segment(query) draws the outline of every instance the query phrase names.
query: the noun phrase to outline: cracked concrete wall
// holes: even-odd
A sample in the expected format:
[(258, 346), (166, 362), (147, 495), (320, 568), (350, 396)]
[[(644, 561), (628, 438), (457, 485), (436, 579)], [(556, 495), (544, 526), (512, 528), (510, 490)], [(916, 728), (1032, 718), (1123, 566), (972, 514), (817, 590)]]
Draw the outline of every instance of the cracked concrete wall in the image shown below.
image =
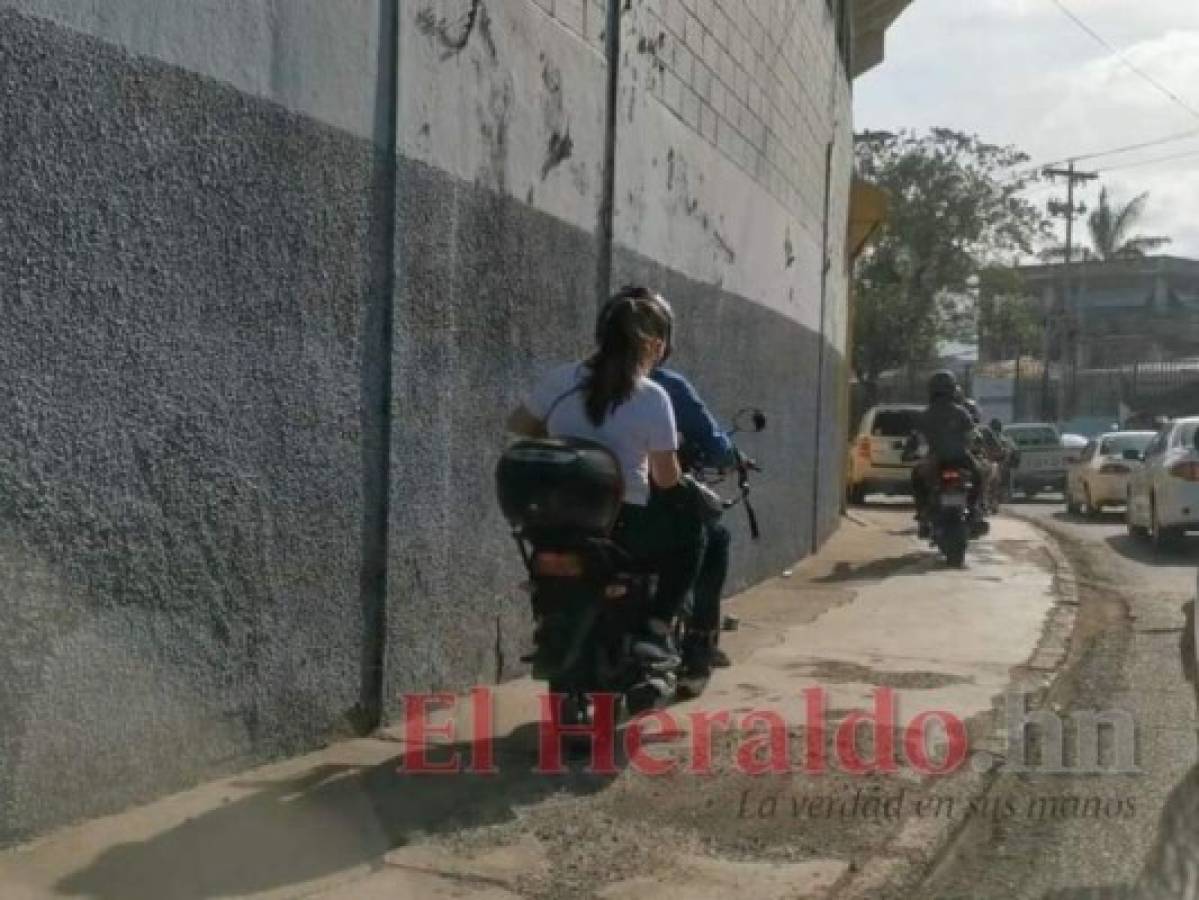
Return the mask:
[[(10, 7), (0, 8), (0, 381), (0, 814), (0, 842), (123, 806), (268, 757), (297, 752), (355, 721), (363, 680), (364, 398), (384, 370), (369, 338), (383, 284), (378, 157), (372, 141), (236, 87), (235, 77), (216, 81)], [(127, 43), (145, 50), (141, 37), (174, 34), (170, 19), (187, 11), (181, 2), (119, 22), (138, 31)], [(226, 50), (244, 63), (288, 32), (294, 21), (273, 38)], [(346, 21), (344, 32), (370, 33), (379, 12), (356, 5), (370, 21)], [(374, 72), (359, 89), (363, 116), (374, 102)], [(63, 4), (48, 11), (82, 15), (85, 4)], [(234, 36), (199, 30), (192, 44)], [(87, 4), (112, 16), (123, 7)]]
[(385, 698), (395, 711), (401, 690), (452, 687), (520, 673), (519, 655), (527, 651), (531, 625), (518, 554), (494, 498), (494, 468), (503, 445), (502, 421), (543, 367), (586, 350), (595, 312), (596, 231), (602, 194), (606, 65), (602, 41), (603, 5), (590, 0), (575, 7), (562, 3), (438, 1), (403, 5), (400, 85), (401, 213), (395, 322), (392, 475)]
[[(768, 469), (762, 489), (765, 538), (760, 544), (736, 541), (734, 579), (738, 584), (760, 579), (807, 552), (836, 527), (840, 505), (842, 455), (837, 387), (846, 335), (848, 273), (845, 252), (852, 145), (850, 86), (837, 47), (837, 24), (827, 2), (759, 3), (748, 0), (639, 0), (623, 16), (614, 221), (617, 271), (640, 273), (645, 258), (682, 278), (671, 298), (679, 312), (685, 348), (677, 361), (726, 417), (748, 402), (765, 408), (774, 421), (767, 434), (747, 440)], [(745, 315), (730, 329), (725, 308), (731, 305)]]
[[(383, 644), (383, 704), (393, 712), (401, 690), (454, 687), (517, 675), (530, 630), (518, 559), (492, 495), (502, 418), (542, 368), (589, 346), (603, 246), (607, 7), (605, 0), (424, 0), (400, 3), (398, 108), (389, 109), (387, 4), (374, 0), (129, 0), (101, 4), (0, 0), (0, 77), (5, 99), (0, 137), (0, 378), (0, 650), (0, 843), (304, 748), (363, 724), (362, 702), (375, 683), (373, 648)], [(671, 105), (641, 38), (685, 8), (682, 39), (700, 41), (693, 78), (708, 28), (731, 42), (732, 3), (638, 0), (623, 6), (612, 282), (651, 281), (680, 308), (679, 362), (723, 415), (751, 401), (772, 415), (771, 431), (746, 445), (769, 468), (758, 494), (764, 541), (737, 540), (734, 588), (791, 563), (834, 525), (841, 486), (819, 480), (840, 446), (837, 428), (825, 429), (818, 455), (813, 424), (835, 414), (831, 385), (817, 417), (816, 372), (836, 373), (844, 327), (843, 241), (848, 169), (848, 85), (832, 75), (832, 24), (806, 0), (781, 77), (832, 99), (810, 126), (784, 134), (754, 98), (711, 120)], [(822, 247), (823, 147), (834, 138), (829, 247)], [(369, 583), (386, 561), (385, 617), (376, 618)], [(386, 557), (374, 512), (387, 503)], [(832, 260), (821, 313), (821, 254)]]

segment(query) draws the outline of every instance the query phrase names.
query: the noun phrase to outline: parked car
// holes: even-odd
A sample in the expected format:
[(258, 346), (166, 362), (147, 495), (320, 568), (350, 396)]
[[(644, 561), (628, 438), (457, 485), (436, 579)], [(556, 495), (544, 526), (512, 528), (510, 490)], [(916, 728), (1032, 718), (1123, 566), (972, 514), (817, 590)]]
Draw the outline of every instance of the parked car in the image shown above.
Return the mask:
[(1141, 467), (1130, 476), (1126, 518), (1129, 533), (1139, 537), (1148, 536), (1159, 549), (1178, 541), (1186, 531), (1199, 529), (1199, 448), (1195, 445), (1199, 436), (1199, 417), (1187, 417), (1168, 423), (1156, 434), (1143, 453)]
[(1019, 462), (1012, 472), (1012, 489), (1020, 491), (1029, 499), (1044, 491), (1057, 491), (1064, 492), (1066, 484), (1066, 464), (1061, 435), (1055, 425), (1048, 423), (1021, 423), (1007, 426), (1003, 431), (1016, 445), (1019, 451)]
[(902, 451), (907, 439), (912, 432), (923, 407), (909, 404), (889, 404), (873, 407), (863, 415), (857, 435), (850, 448), (848, 494), (850, 502), (861, 503), (868, 493), (884, 493), (892, 495), (911, 495), (911, 472), (916, 462), (902, 460)]
[(1130, 474), (1141, 466), (1140, 457), (1157, 433), (1150, 431), (1131, 431), (1102, 434), (1087, 444), (1079, 460), (1068, 468), (1066, 498), (1068, 511), (1072, 513), (1083, 511), (1092, 516), (1099, 514), (1105, 506), (1116, 504), (1123, 505), (1127, 500)]

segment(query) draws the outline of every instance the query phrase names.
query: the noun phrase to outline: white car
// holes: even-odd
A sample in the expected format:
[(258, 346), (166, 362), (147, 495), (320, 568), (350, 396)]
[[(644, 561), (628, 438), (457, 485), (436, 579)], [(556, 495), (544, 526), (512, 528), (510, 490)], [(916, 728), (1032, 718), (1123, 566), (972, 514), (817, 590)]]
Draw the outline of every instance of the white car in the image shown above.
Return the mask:
[(903, 448), (925, 407), (908, 404), (892, 404), (873, 407), (864, 414), (856, 438), (850, 446), (848, 492), (850, 503), (861, 503), (868, 493), (911, 494), (911, 475), (915, 462), (902, 460)]
[(1087, 438), (1076, 434), (1066, 433), (1061, 436), (1061, 445), (1063, 453), (1063, 461), (1068, 467), (1077, 463), (1090, 443)]
[(1143, 453), (1143, 466), (1130, 476), (1126, 518), (1129, 532), (1135, 536), (1150, 536), (1156, 547), (1162, 548), (1176, 542), (1186, 531), (1199, 529), (1199, 448), (1195, 445), (1199, 434), (1199, 417), (1188, 417), (1168, 423), (1155, 436)]
[(1079, 459), (1068, 469), (1066, 497), (1068, 512), (1075, 513), (1084, 510), (1090, 516), (1098, 515), (1106, 505), (1123, 505), (1127, 500), (1130, 475), (1141, 467), (1140, 456), (1157, 434), (1151, 431), (1128, 431), (1102, 434), (1088, 442)]

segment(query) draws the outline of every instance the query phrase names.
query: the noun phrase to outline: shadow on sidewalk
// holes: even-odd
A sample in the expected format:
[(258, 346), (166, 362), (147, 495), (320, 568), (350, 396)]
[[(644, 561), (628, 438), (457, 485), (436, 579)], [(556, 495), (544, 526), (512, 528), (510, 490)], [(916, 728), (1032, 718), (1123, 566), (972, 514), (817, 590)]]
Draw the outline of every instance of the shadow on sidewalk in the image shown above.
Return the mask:
[[(370, 767), (332, 764), (319, 765), (292, 780), (263, 782), (261, 791), (202, 814), (146, 841), (120, 844), (108, 849), (90, 865), (60, 880), (56, 886), (63, 894), (108, 900), (190, 900), (249, 894), (314, 881), (364, 865), (381, 869), (384, 853), (425, 836), (506, 822), (515, 818), (515, 809), (560, 792), (583, 796), (602, 790), (614, 777), (584, 773), (581, 763), (562, 775), (535, 774), (538, 725), (531, 721), (494, 743), (497, 774), (416, 775), (400, 772), (412, 750)], [(443, 760), (456, 751), (466, 765), (471, 758), (469, 741), (429, 750), (431, 759)]]
[(921, 550), (907, 553), (899, 556), (887, 557), (869, 561), (856, 566), (846, 561), (837, 562), (829, 574), (813, 578), (811, 582), (825, 584), (861, 580), (883, 579), (894, 575), (904, 568), (923, 561), (927, 561), (929, 554)]

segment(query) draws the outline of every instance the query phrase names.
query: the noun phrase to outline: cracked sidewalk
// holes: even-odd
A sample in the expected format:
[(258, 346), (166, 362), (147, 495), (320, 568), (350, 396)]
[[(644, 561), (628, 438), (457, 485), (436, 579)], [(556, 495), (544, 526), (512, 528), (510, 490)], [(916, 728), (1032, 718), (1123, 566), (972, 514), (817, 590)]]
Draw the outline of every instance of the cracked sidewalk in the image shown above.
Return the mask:
[[(829, 730), (853, 710), (872, 710), (878, 687), (894, 688), (901, 725), (923, 712), (945, 710), (968, 724), (971, 750), (1003, 751), (995, 736), (995, 702), (1013, 683), (1028, 691), (1045, 686), (1067, 650), (1071, 618), (1053, 555), (1040, 531), (1012, 519), (997, 519), (991, 536), (971, 548), (968, 569), (951, 570), (912, 533), (909, 509), (877, 507), (856, 513), (816, 556), (726, 602), (742, 624), (721, 639), (736, 665), (717, 672), (703, 697), (671, 707), (680, 733), (653, 741), (653, 756), (678, 762), (685, 770), (654, 778), (623, 764), (615, 774), (589, 774), (577, 766), (562, 775), (535, 774), (539, 685), (524, 678), (495, 688), (495, 775), (405, 775), (397, 767), (412, 750), (399, 727), (195, 788), (115, 816), (75, 825), (0, 855), (0, 880), (5, 898), (93, 897), (102, 900), (199, 900), (218, 897), (295, 898), (607, 898), (723, 898), (735, 890), (760, 898), (863, 897), (904, 883), (933, 861), (959, 823), (954, 815), (914, 815), (922, 802), (977, 797), (988, 776), (967, 765), (949, 776), (929, 776), (902, 766), (894, 773), (855, 775), (842, 772), (748, 775), (737, 767), (741, 734), (717, 734), (711, 775), (690, 774), (689, 714), (772, 710), (785, 720), (793, 756), (803, 749), (806, 731), (803, 689), (823, 689)], [(897, 816), (857, 814), (868, 797), (894, 801)], [(828, 817), (794, 814), (823, 804)], [(470, 744), (462, 735), (454, 749), (467, 753)], [(456, 713), (469, 720), (466, 699)]]

